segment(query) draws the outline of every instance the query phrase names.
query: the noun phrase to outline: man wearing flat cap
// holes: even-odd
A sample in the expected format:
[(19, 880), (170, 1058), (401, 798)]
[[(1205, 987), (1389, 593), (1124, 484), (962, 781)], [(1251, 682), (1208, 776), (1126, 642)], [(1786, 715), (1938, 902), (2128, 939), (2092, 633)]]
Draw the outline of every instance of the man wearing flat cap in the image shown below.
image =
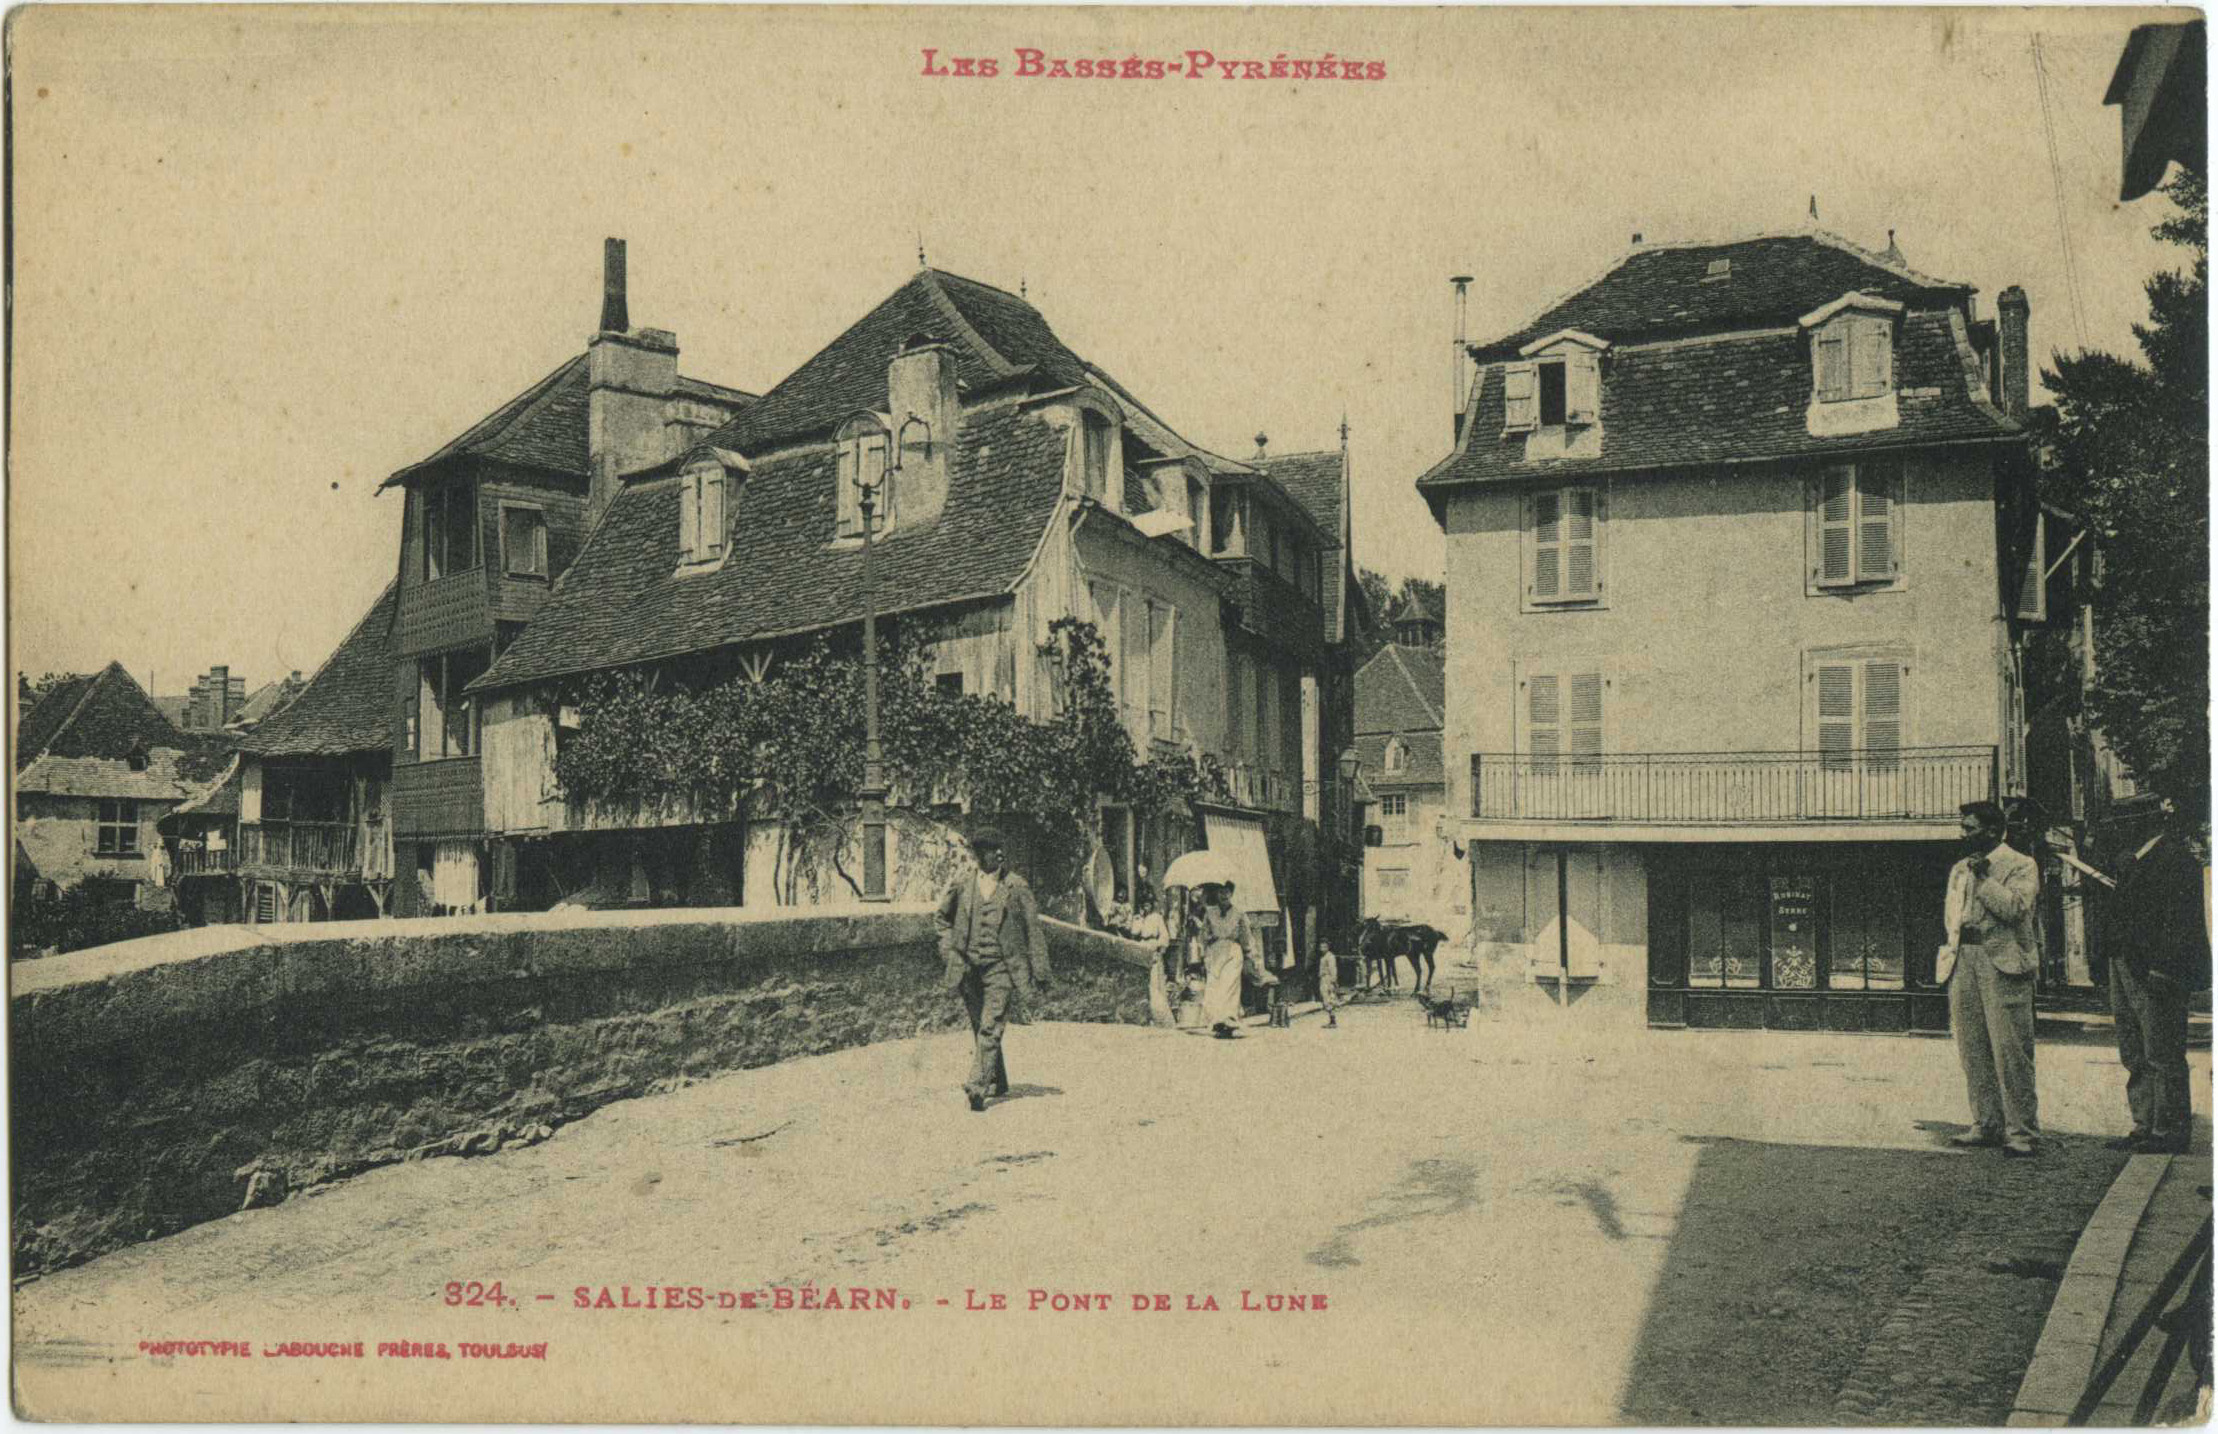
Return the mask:
[(1026, 879), (1005, 867), (1003, 838), (990, 828), (970, 838), (978, 870), (954, 883), (941, 902), (937, 914), (945, 985), (961, 993), (975, 1039), (974, 1065), (964, 1088), (971, 1110), (983, 1111), (989, 1096), (1006, 1095), (1009, 1086), (1001, 1043), (1007, 1019), (1019, 986), (1034, 993), (1045, 988), (1051, 977), (1045, 933)]

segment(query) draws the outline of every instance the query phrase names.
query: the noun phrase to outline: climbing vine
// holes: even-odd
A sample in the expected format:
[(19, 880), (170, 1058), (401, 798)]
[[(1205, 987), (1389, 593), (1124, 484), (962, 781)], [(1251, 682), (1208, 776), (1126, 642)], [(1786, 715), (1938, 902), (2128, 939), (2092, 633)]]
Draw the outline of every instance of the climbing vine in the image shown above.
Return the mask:
[[(744, 675), (694, 690), (648, 671), (594, 677), (575, 693), (576, 724), (558, 742), (553, 776), (567, 800), (652, 807), (683, 806), (715, 819), (748, 813), (789, 823), (797, 841), (837, 861), (859, 804), (863, 773), (865, 683), (862, 662), (821, 641), (758, 678)], [(1068, 861), (1090, 836), (1097, 796), (1151, 813), (1178, 813), (1191, 801), (1224, 794), (1224, 773), (1213, 759), (1177, 754), (1141, 759), (1118, 713), (1103, 640), (1090, 622), (1057, 619), (1041, 649), (1052, 673), (1056, 712), (1046, 720), (1030, 720), (996, 697), (943, 690), (931, 679), (929, 644), (880, 643), (881, 742), (892, 805), (913, 809), (964, 802), (997, 820), (1023, 820), (1049, 844), (1042, 858)]]

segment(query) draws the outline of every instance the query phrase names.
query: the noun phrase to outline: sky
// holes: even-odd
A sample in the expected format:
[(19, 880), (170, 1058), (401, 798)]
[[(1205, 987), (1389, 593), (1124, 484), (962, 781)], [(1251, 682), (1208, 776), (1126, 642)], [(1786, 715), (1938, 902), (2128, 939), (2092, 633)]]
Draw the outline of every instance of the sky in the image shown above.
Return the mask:
[[(1635, 231), (1657, 243), (1799, 230), (1815, 195), (1822, 227), (1879, 250), (1891, 230), (1914, 268), (1978, 286), (1982, 316), (2012, 282), (2031, 295), (2034, 350), (2130, 349), (2146, 276), (2180, 261), (2147, 235), (2165, 200), (2118, 204), (2119, 112), (2100, 101), (2128, 30), (2149, 11), (1116, 10), (314, 9), (18, 10), (12, 32), (14, 298), (8, 468), (8, 633), (18, 671), (89, 670), (114, 659), (164, 693), (220, 662), (255, 684), (321, 664), (396, 569), (400, 500), (377, 486), (582, 349), (598, 319), (603, 236), (627, 239), (631, 322), (674, 330), (687, 374), (761, 392), (911, 276), (921, 244), (932, 266), (1026, 292), (1061, 336), (1192, 440), (1233, 456), (1327, 448), (1351, 425), (1356, 560), (1393, 576), (1440, 577), (1442, 541), (1412, 483), (1451, 443), (1452, 274), (1471, 274), (1470, 337), (1508, 332), (1624, 255)], [(1256, 59), (1266, 78), (1022, 78), (1019, 47), (1065, 57)], [(1330, 56), (1382, 62), (1378, 80), (1270, 80), (1268, 63)], [(994, 77), (926, 75), (926, 51), (997, 60)], [(2051, 83), (2055, 173), (2032, 58), (2036, 31)], [(2084, 331), (2067, 296), (2064, 232), (2076, 258)]]

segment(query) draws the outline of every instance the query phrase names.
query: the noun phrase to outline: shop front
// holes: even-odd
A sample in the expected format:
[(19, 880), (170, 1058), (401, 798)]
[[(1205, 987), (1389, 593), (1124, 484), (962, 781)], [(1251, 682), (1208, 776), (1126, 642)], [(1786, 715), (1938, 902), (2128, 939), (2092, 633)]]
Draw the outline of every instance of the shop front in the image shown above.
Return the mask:
[(1946, 990), (1933, 981), (1947, 876), (1955, 851), (1938, 842), (1654, 845), (1642, 849), (1648, 904), (1647, 1016), (1649, 1026), (1945, 1034), (1949, 1028)]

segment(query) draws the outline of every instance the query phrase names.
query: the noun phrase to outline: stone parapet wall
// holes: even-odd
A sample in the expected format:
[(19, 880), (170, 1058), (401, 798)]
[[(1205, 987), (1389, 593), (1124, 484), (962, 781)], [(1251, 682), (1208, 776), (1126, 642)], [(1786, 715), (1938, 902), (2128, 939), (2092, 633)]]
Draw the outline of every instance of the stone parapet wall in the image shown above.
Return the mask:
[[(963, 1025), (961, 1002), (942, 990), (929, 906), (811, 910), (675, 910), (531, 914), (270, 927), (203, 928), (14, 965), (12, 991), (15, 1254), (17, 1275), (57, 1268), (383, 1164), (529, 1143), (605, 1104), (734, 1070)], [(1149, 953), (1126, 941), (1047, 922), (1058, 979), (1032, 1015), (1043, 1020), (1146, 1023)]]

